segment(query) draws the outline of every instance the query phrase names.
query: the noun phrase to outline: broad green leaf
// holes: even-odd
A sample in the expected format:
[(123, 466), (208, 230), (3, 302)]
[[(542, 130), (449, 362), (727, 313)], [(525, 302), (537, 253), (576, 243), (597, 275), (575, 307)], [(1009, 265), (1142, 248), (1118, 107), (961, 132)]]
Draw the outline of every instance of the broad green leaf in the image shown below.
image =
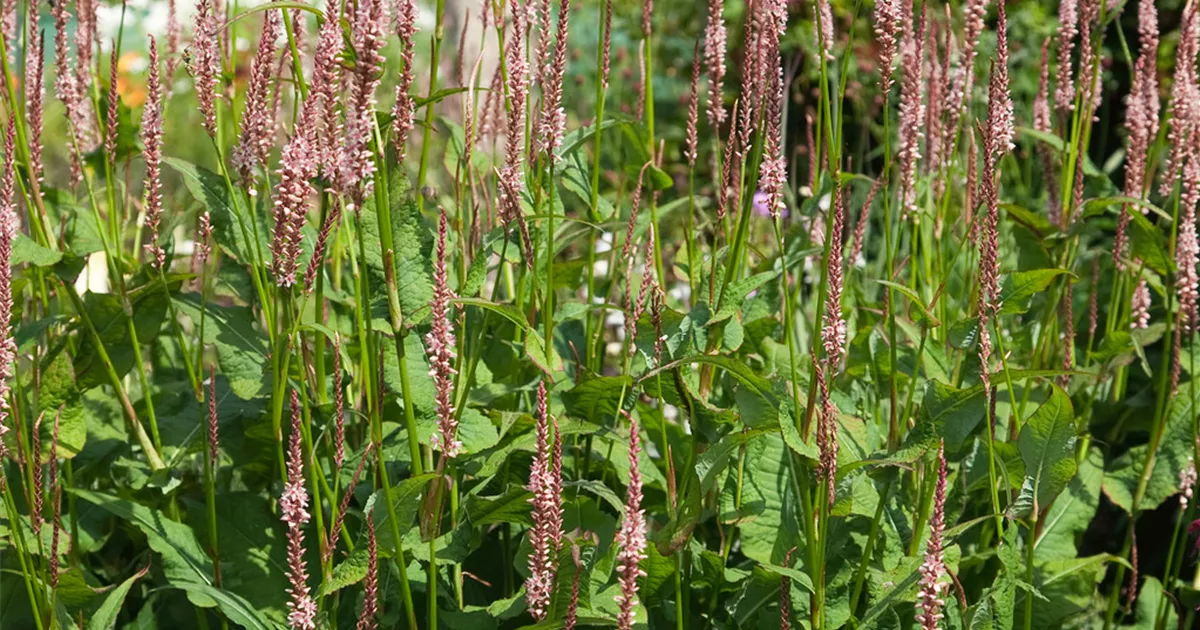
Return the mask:
[(124, 604), (125, 599), (130, 589), (137, 580), (145, 576), (149, 569), (149, 564), (145, 568), (131, 576), (114, 589), (108, 592), (101, 605), (92, 615), (87, 624), (87, 630), (111, 630), (115, 625), (119, 614)]
[(202, 315), (204, 319), (204, 345), (215, 346), (221, 373), (227, 378), (234, 393), (244, 401), (257, 396), (266, 386), (266, 381), (269, 371), (267, 358), (269, 341), (258, 329), (256, 317), (251, 308), (247, 306), (224, 305), (213, 301), (203, 302), (197, 293), (186, 293), (175, 297), (176, 308), (190, 319), (198, 329)]
[(420, 214), (408, 180), (403, 168), (390, 168), (389, 173), (391, 180), (388, 185), (389, 212), (391, 221), (392, 243), (383, 244), (380, 229), (380, 220), (376, 211), (376, 196), (372, 196), (364, 203), (358, 218), (357, 226), (363, 239), (365, 252), (365, 264), (371, 280), (372, 316), (390, 322), (384, 265), (385, 251), (391, 248), (397, 294), (405, 325), (421, 323), (429, 314), (428, 306), (432, 297), (432, 261), (433, 235)]
[(184, 582), (173, 584), (188, 593), (190, 598), (197, 596), (216, 602), (216, 607), (232, 622), (248, 630), (273, 630), (284, 627), (278, 624), (272, 623), (260, 615), (251, 604), (235, 594), (209, 584)]
[(1147, 267), (1162, 275), (1166, 275), (1174, 269), (1174, 263), (1169, 254), (1169, 250), (1163, 230), (1156, 227), (1145, 217), (1139, 213), (1135, 212), (1129, 226), (1129, 234), (1132, 252), (1132, 256), (1143, 261)]
[(50, 267), (62, 260), (63, 256), (62, 252), (49, 249), (42, 246), (23, 234), (18, 234), (12, 243), (12, 249), (10, 263), (14, 268), (23, 263), (28, 263), (36, 267)]
[(798, 524), (802, 520), (787, 459), (790, 453), (779, 435), (768, 433), (746, 444), (745, 455), (741, 462), (742, 484), (737, 484), (735, 467), (730, 469), (720, 499), (720, 518), (726, 523), (736, 523), (741, 534), (742, 553), (759, 563), (781, 562), (789, 550), (802, 542)]
[(898, 283), (882, 280), (875, 280), (880, 284), (884, 285), (903, 294), (916, 309), (916, 320), (924, 325), (931, 327), (937, 327), (941, 324), (937, 319), (928, 309), (918, 294), (910, 288)]
[(1052, 386), (1051, 395), (1026, 421), (1019, 435), (1018, 444), (1026, 470), (1026, 477), (1019, 497), (1014, 508), (1019, 509), (1031, 508), (1039, 512), (1053, 500), (1066, 486), (1076, 473), (1076, 461), (1074, 456), (1075, 432), (1074, 411), (1070, 400), (1064, 392), (1056, 386)]
[(1029, 309), (1030, 303), (1035, 295), (1045, 290), (1056, 277), (1068, 272), (1063, 269), (1037, 269), (1033, 270), (1016, 272), (1005, 277), (1000, 293), (1001, 308), (998, 312), (1002, 314), (1023, 313)]
[(185, 186), (196, 200), (200, 202), (210, 213), (214, 237), (223, 250), (243, 264), (251, 264), (257, 261), (265, 261), (270, 252), (269, 228), (264, 217), (256, 215), (253, 221), (246, 213), (243, 199), (233, 204), (229, 194), (229, 190), (223, 177), (204, 168), (178, 158), (168, 157), (163, 161), (180, 174)]
[[(67, 488), (68, 492), (129, 522), (145, 535), (150, 546), (161, 557), (163, 573), (172, 585), (196, 584), (210, 586), (213, 573), (212, 563), (201, 547), (192, 529), (186, 525), (170, 519), (160, 512), (131, 501), (94, 491), (76, 488)], [(195, 604), (206, 607), (214, 606), (212, 598), (192, 599)]]
[(917, 425), (906, 440), (906, 445), (935, 448), (938, 438), (944, 439), (948, 451), (957, 451), (986, 417), (985, 396), (981, 387), (959, 389), (935, 380), (930, 380), (926, 383)]
[(1100, 452), (1093, 448), (1079, 466), (1078, 474), (1071, 479), (1063, 493), (1055, 499), (1039, 524), (1040, 530), (1035, 545), (1036, 556), (1041, 559), (1058, 559), (1073, 558), (1077, 556), (1076, 540), (1087, 528), (1099, 505), (1101, 483), (1104, 475), (1103, 458)]
[(573, 417), (603, 425), (610, 424), (616, 416), (619, 408), (624, 406), (625, 402), (631, 394), (633, 379), (627, 376), (601, 376), (582, 381), (563, 394), (562, 398), (568, 414)]
[[(118, 377), (123, 377), (135, 366), (135, 357), (130, 326), (131, 320), (140, 344), (151, 344), (157, 336), (167, 315), (167, 299), (162, 284), (156, 281), (135, 290), (129, 297), (133, 316), (127, 315), (118, 296), (113, 294), (86, 293), (83, 297), (84, 305)], [(101, 385), (110, 385), (111, 381), (90, 334), (84, 334), (75, 356), (74, 366), (79, 388), (85, 390)]]

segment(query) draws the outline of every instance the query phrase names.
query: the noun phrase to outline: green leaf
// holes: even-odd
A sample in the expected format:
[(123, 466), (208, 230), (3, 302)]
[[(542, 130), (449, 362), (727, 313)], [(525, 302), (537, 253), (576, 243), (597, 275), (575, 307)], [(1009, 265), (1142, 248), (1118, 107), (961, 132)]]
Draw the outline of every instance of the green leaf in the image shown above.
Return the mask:
[(1021, 430), (1017, 443), (1027, 470), (1020, 496), (1014, 506), (1014, 510), (1029, 507), (1036, 511), (1049, 504), (1066, 486), (1076, 472), (1076, 461), (1074, 455), (1075, 434), (1074, 413), (1069, 397), (1058, 386), (1052, 386), (1051, 395), (1027, 420)]
[(186, 582), (173, 584), (188, 593), (190, 598), (197, 596), (216, 602), (216, 605), (229, 620), (249, 630), (274, 630), (282, 626), (270, 622), (262, 617), (249, 602), (235, 594), (208, 584)]
[(633, 380), (630, 376), (601, 376), (582, 381), (563, 394), (562, 398), (568, 414), (573, 417), (603, 425), (610, 423), (617, 413), (619, 407), (623, 407), (632, 390)]
[(177, 309), (190, 318), (198, 329), (202, 313), (205, 320), (203, 343), (207, 346), (215, 346), (221, 373), (227, 378), (234, 393), (243, 400), (251, 399), (265, 389), (269, 371), (267, 357), (269, 341), (258, 329), (256, 317), (252, 309), (247, 306), (226, 305), (212, 301), (202, 302), (200, 294), (188, 293), (174, 297)]
[(372, 316), (389, 321), (384, 260), (385, 249), (393, 250), (393, 263), (397, 295), (405, 324), (410, 326), (421, 322), (429, 313), (428, 306), (432, 296), (432, 260), (433, 236), (420, 214), (408, 180), (403, 168), (393, 168), (389, 170), (388, 198), (391, 223), (392, 243), (383, 244), (374, 196), (367, 199), (358, 216), (358, 227), (361, 231), (364, 244), (365, 262), (372, 286)]
[(168, 157), (163, 161), (176, 170), (182, 177), (183, 183), (195, 199), (209, 211), (215, 240), (226, 253), (244, 264), (263, 260), (264, 253), (270, 251), (268, 237), (270, 233), (264, 217), (258, 216), (253, 224), (246, 214), (242, 203), (234, 204), (230, 199), (229, 190), (223, 177), (204, 168), (178, 158)]
[(779, 270), (774, 270), (756, 274), (730, 282), (721, 295), (720, 306), (712, 317), (707, 321), (706, 326), (711, 326), (732, 316), (740, 310), (747, 295), (778, 276)]
[(1163, 230), (1157, 228), (1145, 217), (1139, 213), (1135, 212), (1129, 225), (1129, 233), (1132, 252), (1132, 256), (1143, 261), (1147, 267), (1162, 275), (1166, 275), (1175, 268), (1171, 258)]
[(916, 309), (916, 321), (928, 327), (935, 327), (940, 326), (940, 323), (927, 308), (923, 301), (917, 293), (908, 287), (898, 283), (882, 280), (875, 280), (880, 284), (887, 286), (903, 294)]
[(62, 260), (63, 256), (62, 252), (46, 248), (22, 234), (18, 234), (12, 243), (12, 249), (10, 263), (14, 268), (20, 264), (27, 263), (37, 267), (50, 267)]
[(1047, 511), (1040, 524), (1040, 531), (1035, 544), (1035, 555), (1041, 559), (1062, 559), (1077, 557), (1076, 538), (1086, 530), (1099, 505), (1101, 484), (1104, 475), (1103, 458), (1099, 450), (1093, 448), (1079, 466), (1078, 474), (1071, 479), (1062, 495), (1058, 497)]
[(1068, 272), (1063, 269), (1038, 269), (1034, 270), (1017, 272), (1006, 276), (1000, 294), (1001, 305), (999, 313), (1003, 314), (1022, 313), (1027, 311), (1035, 294), (1044, 291), (1057, 276)]
[(938, 438), (944, 439), (947, 450), (956, 451), (961, 447), (986, 417), (985, 394), (981, 387), (961, 389), (931, 379), (926, 383), (917, 425), (905, 441), (906, 446), (935, 447)]
[(781, 562), (789, 550), (802, 543), (798, 526), (802, 519), (792, 486), (787, 458), (789, 453), (780, 435), (769, 433), (746, 444), (745, 456), (742, 461), (742, 484), (736, 482), (736, 470), (730, 469), (720, 500), (720, 518), (726, 522), (737, 523), (741, 534), (742, 553), (758, 563)]
[[(136, 355), (134, 351), (130, 326), (131, 318), (140, 344), (150, 344), (158, 335), (167, 314), (167, 299), (161, 283), (156, 281), (138, 289), (129, 296), (132, 312), (132, 318), (125, 312), (119, 296), (111, 294), (86, 293), (83, 297), (84, 305), (118, 377), (122, 377), (134, 367)], [(108, 374), (97, 350), (92, 335), (84, 334), (75, 357), (74, 365), (78, 386), (84, 390), (101, 385), (111, 384)]]
[(125, 599), (130, 589), (137, 580), (145, 576), (149, 569), (149, 564), (144, 569), (131, 576), (107, 594), (101, 605), (92, 615), (87, 624), (87, 630), (110, 630), (114, 628), (119, 614), (124, 604)]
[[(170, 583), (177, 586), (188, 584), (211, 585), (212, 563), (201, 547), (192, 529), (186, 525), (170, 519), (160, 512), (131, 501), (94, 491), (68, 487), (68, 492), (132, 524), (145, 535), (151, 548), (161, 556), (164, 574)], [(211, 602), (193, 600), (198, 605), (212, 606)]]

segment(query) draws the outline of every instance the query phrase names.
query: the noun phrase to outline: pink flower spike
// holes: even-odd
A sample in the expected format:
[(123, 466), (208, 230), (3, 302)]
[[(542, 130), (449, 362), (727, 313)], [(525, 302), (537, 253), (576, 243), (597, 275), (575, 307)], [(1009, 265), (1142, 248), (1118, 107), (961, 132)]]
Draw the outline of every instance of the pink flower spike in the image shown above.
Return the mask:
[(145, 223), (150, 232), (149, 242), (144, 246), (151, 258), (150, 265), (157, 269), (161, 269), (165, 262), (165, 252), (159, 245), (159, 228), (163, 207), (160, 175), (163, 143), (162, 90), (160, 84), (156, 39), (150, 37), (150, 71), (147, 83), (147, 100), (144, 108), (142, 124), (142, 134), (144, 147), (143, 156), (146, 166), (146, 181), (144, 205), (145, 209)]
[(446, 244), (448, 225), (446, 214), (443, 210), (440, 214), (435, 268), (433, 296), (430, 306), (432, 314), (432, 327), (426, 338), (426, 352), (431, 367), (430, 374), (434, 380), (438, 427), (431, 439), (431, 447), (442, 452), (445, 457), (453, 458), (462, 452), (463, 445), (457, 438), (458, 420), (453, 401), (454, 376), (457, 372), (454, 367), (456, 342), (450, 317), (451, 303), (455, 296), (448, 284)]
[(297, 394), (294, 388), (291, 392), (291, 407), (292, 417), (287, 464), (288, 479), (279, 503), (281, 517), (288, 529), (288, 568), (289, 580), (288, 625), (295, 630), (315, 630), (317, 608), (307, 585), (308, 576), (304, 555), (304, 534), (303, 527), (310, 517), (308, 510), (309, 497), (305, 487), (304, 464), (301, 430), (301, 410)]
[(638, 579), (647, 575), (639, 567), (639, 563), (647, 558), (646, 521), (644, 511), (641, 507), (642, 495), (642, 480), (638, 463), (640, 444), (637, 422), (629, 414), (624, 415), (630, 422), (629, 455), (630, 480), (627, 489), (627, 498), (622, 521), (614, 542), (616, 546), (616, 570), (621, 592), (614, 598), (620, 608), (617, 620), (619, 630), (633, 630), (638, 602)]
[(254, 170), (267, 164), (274, 137), (274, 112), (269, 101), (270, 83), (276, 39), (281, 26), (281, 11), (267, 10), (264, 15), (258, 48), (252, 63), (244, 110), (242, 114), (240, 140), (231, 153), (231, 160), (244, 182), (253, 183)]
[(918, 612), (916, 619), (921, 625), (922, 630), (938, 630), (941, 626), (944, 603), (944, 593), (948, 585), (944, 580), (947, 571), (943, 556), (943, 532), (945, 524), (945, 504), (947, 485), (947, 467), (943, 444), (939, 444), (938, 457), (938, 476), (930, 525), (930, 534), (926, 550), (925, 559), (919, 570), (920, 576), (917, 606)]

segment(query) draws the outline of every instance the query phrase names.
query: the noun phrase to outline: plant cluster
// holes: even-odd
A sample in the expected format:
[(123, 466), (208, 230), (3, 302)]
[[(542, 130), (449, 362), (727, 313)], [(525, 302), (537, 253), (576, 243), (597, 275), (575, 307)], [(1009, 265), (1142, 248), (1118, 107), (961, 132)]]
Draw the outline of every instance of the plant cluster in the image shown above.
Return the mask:
[[(90, 0), (0, 1), (3, 149), (0, 207), (0, 621), (5, 628), (588, 628), (1016, 629), (1193, 627), (1200, 598), (1193, 548), (1197, 446), (1196, 331), (1200, 318), (1200, 2), (1061, 0), (1056, 20), (1037, 2), (786, 1), (484, 0), (460, 17), (445, 0), (329, 0), (325, 3), (199, 0), (186, 20), (168, 0), (165, 33), (134, 43), (122, 8)], [(146, 52), (145, 73), (123, 69), (128, 49)], [(101, 36), (102, 15), (120, 15), (114, 37)]]

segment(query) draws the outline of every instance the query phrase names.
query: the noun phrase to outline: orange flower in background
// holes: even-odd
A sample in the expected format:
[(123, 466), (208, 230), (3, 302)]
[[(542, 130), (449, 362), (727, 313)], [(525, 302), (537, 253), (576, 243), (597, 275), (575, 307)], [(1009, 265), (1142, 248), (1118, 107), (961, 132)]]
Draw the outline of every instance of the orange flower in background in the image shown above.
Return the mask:
[(117, 91), (123, 103), (130, 108), (139, 108), (145, 103), (147, 96), (146, 86), (142, 75), (147, 65), (147, 61), (140, 52), (126, 52), (118, 59), (118, 68)]

